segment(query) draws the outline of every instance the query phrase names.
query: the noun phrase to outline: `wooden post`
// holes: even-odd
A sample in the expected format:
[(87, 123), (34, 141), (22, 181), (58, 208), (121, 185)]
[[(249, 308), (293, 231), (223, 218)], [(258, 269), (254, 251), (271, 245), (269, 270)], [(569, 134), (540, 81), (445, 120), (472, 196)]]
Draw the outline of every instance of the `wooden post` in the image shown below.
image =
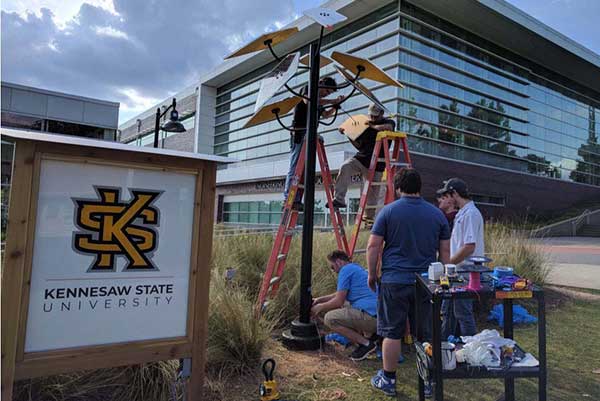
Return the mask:
[(2, 273), (2, 284), (1, 307), (3, 324), (1, 339), (2, 366), (1, 383), (1, 389), (2, 399), (10, 401), (12, 397), (13, 384), (15, 377), (15, 370), (20, 313), (23, 278), (25, 269), (25, 253), (27, 246), (28, 230), (32, 229), (29, 225), (29, 208), (31, 200), (31, 186), (33, 175), (34, 156), (35, 146), (33, 142), (27, 141), (22, 141), (15, 145), (14, 163), (12, 177), (12, 183), (19, 183), (11, 186), (6, 246), (4, 256), (4, 265)]
[[(214, 204), (216, 180), (216, 166), (205, 163), (205, 167), (202, 171), (202, 175), (197, 182), (197, 188), (196, 207), (200, 209), (200, 214), (197, 237), (200, 241), (195, 245), (196, 270), (193, 277), (210, 276), (214, 213)], [(195, 308), (193, 335), (192, 362), (191, 376), (187, 386), (187, 399), (192, 401), (202, 399), (204, 373), (205, 367), (208, 312), (208, 308)], [(197, 303), (201, 305), (209, 305), (209, 279), (203, 280), (196, 279), (195, 298)], [(201, 271), (209, 271), (202, 275)]]

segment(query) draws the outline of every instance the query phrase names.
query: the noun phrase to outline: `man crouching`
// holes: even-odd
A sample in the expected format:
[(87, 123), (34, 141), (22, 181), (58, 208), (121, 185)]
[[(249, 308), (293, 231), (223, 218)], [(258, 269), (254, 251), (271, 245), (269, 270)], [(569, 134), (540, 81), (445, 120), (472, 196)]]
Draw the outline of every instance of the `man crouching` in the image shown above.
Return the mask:
[(377, 299), (376, 294), (368, 288), (368, 272), (359, 265), (351, 262), (347, 254), (339, 249), (327, 255), (328, 264), (333, 271), (338, 274), (337, 291), (331, 294), (316, 298), (311, 309), (311, 315), (316, 316), (325, 312), (324, 321), (326, 326), (331, 330), (344, 336), (357, 346), (350, 356), (351, 360), (358, 361), (363, 359), (376, 350), (375, 336), (377, 321), (376, 315)]

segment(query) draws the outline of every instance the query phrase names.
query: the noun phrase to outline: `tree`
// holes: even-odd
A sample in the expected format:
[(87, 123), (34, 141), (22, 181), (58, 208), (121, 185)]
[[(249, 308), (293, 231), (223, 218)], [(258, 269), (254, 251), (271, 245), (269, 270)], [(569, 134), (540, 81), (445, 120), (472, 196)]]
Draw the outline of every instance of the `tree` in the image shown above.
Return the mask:
[[(596, 118), (594, 108), (590, 106), (589, 108), (588, 131), (589, 135), (586, 143), (581, 145), (578, 150), (578, 154), (581, 158), (577, 163), (576, 168), (570, 174), (571, 181), (587, 183), (600, 186), (600, 177), (590, 174), (594, 173), (592, 165), (600, 166), (600, 146), (598, 143), (598, 137), (595, 131), (595, 126)], [(598, 167), (596, 167), (596, 174), (598, 171)]]
[(468, 116), (478, 120), (494, 124), (495, 126), (470, 120), (465, 123), (466, 130), (479, 133), (487, 138), (485, 140), (489, 145), (483, 148), (502, 154), (515, 155), (516, 151), (509, 149), (509, 144), (511, 140), (510, 125), (510, 119), (504, 114), (505, 110), (500, 102), (491, 100), (489, 102), (483, 98), (477, 102), (478, 107), (473, 107)]
[[(450, 112), (451, 113), (439, 112), (438, 122), (440, 125), (462, 129), (463, 123), (463, 119), (457, 115), (460, 114), (458, 104), (454, 99), (449, 105), (442, 105), (441, 108)], [(456, 143), (463, 143), (463, 135), (460, 131), (456, 131), (449, 128), (441, 127), (439, 130), (439, 139), (447, 142)]]

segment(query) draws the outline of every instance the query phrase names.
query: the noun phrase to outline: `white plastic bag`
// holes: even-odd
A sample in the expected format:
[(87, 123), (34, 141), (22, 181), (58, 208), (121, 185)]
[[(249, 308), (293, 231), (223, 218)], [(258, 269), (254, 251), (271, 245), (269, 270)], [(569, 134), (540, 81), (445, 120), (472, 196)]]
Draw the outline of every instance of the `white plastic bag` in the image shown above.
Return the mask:
[(461, 357), (469, 364), (473, 366), (483, 366), (491, 368), (499, 367), (501, 362), (501, 347), (505, 346), (512, 347), (517, 343), (513, 340), (501, 337), (497, 330), (486, 330), (474, 336), (464, 336), (460, 338), (465, 343)]

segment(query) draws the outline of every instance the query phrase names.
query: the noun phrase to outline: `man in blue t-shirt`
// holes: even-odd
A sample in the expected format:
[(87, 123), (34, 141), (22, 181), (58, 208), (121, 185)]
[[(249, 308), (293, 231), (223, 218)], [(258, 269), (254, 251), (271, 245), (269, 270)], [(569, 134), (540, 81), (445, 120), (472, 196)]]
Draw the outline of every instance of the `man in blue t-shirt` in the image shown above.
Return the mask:
[(357, 345), (350, 358), (356, 361), (364, 359), (371, 353), (376, 350), (375, 335), (377, 322), (376, 313), (377, 298), (375, 293), (370, 290), (367, 284), (368, 273), (360, 265), (351, 262), (345, 251), (335, 250), (327, 256), (328, 264), (333, 271), (338, 274), (337, 292), (314, 299), (311, 311), (313, 317), (325, 312), (324, 320), (326, 327), (344, 336)]
[[(421, 177), (415, 169), (401, 169), (394, 178), (394, 189), (399, 199), (385, 206), (378, 215), (372, 229), (367, 248), (368, 276), (369, 287), (375, 291), (378, 282), (377, 271), (379, 255), (382, 255), (381, 277), (379, 285), (377, 313), (377, 334), (384, 338), (382, 347), (383, 359), (383, 367), (371, 380), (372, 385), (388, 395), (396, 395), (396, 369), (401, 350), (401, 340), (405, 333), (407, 318), (414, 322), (414, 311), (415, 273), (419, 274), (426, 271), (430, 263), (439, 260), (446, 264), (449, 258), (450, 234), (448, 223), (443, 213), (421, 197)], [(429, 310), (424, 306), (423, 311)]]

